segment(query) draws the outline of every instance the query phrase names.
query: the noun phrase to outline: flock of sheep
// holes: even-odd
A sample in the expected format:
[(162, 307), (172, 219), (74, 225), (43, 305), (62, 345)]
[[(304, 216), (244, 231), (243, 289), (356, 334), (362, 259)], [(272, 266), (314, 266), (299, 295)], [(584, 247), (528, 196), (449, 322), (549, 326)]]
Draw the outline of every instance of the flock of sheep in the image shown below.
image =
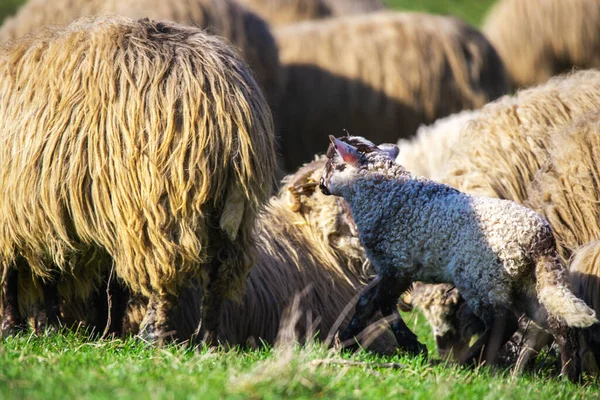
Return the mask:
[[(388, 354), (401, 347), (414, 353), (426, 351), (400, 319), (396, 305), (421, 308), (432, 326), (440, 356), (465, 363), (506, 363), (521, 372), (542, 347), (558, 342), (565, 376), (578, 381), (581, 370), (599, 373), (600, 333), (593, 311), (600, 312), (600, 71), (600, 3), (596, 0), (499, 0), (480, 32), (457, 18), (384, 10), (379, 0), (30, 0), (0, 28), (0, 246), (2, 335), (10, 335), (31, 326), (37, 330), (83, 324), (106, 334), (136, 334), (157, 344), (172, 340), (241, 345), (276, 342), (291, 317), (298, 340), (315, 333), (326, 342), (342, 327), (340, 338)], [(383, 316), (394, 335), (370, 324)], [(347, 311), (362, 289), (354, 314)], [(328, 141), (346, 129), (353, 135)]]

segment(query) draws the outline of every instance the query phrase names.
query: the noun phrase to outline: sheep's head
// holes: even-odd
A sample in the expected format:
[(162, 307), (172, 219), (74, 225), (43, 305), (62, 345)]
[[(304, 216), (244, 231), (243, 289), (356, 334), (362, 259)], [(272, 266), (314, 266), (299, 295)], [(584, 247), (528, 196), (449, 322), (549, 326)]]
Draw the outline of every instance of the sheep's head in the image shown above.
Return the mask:
[(411, 291), (405, 295), (399, 307), (404, 311), (408, 311), (413, 307), (420, 309), (431, 326), (440, 357), (445, 359), (452, 358), (458, 360), (469, 347), (470, 339), (476, 334), (483, 332), (483, 324), (472, 312), (456, 288), (449, 284), (427, 284), (415, 282)]
[(395, 160), (398, 155), (398, 147), (393, 144), (382, 144), (378, 146), (362, 137), (354, 136), (349, 136), (338, 138), (330, 136), (331, 143), (327, 152), (327, 160), (320, 183), (320, 187), (324, 194), (329, 195), (339, 195), (341, 187), (351, 184), (362, 172), (370, 170), (377, 166), (387, 164), (394, 164)]

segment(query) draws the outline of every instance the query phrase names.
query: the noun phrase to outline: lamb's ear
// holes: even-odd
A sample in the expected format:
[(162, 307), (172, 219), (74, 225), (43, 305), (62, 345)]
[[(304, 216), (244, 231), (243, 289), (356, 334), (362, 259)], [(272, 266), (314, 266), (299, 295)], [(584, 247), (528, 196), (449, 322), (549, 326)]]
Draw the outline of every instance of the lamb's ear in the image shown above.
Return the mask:
[(333, 143), (338, 153), (344, 162), (351, 165), (357, 165), (360, 159), (360, 154), (357, 149), (352, 146), (337, 139), (331, 135), (329, 137), (331, 142)]
[(398, 157), (399, 153), (399, 147), (394, 144), (389, 143), (385, 143), (378, 146), (378, 148), (382, 151), (388, 154), (390, 158), (395, 160)]

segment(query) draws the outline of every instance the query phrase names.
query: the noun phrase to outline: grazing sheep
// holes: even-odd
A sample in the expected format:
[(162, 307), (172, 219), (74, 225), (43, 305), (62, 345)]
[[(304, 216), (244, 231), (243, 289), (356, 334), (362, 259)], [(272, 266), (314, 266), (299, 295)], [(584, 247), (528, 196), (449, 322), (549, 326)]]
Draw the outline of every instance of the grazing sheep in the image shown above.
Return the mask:
[(600, 67), (600, 3), (596, 0), (503, 0), (498, 2), (485, 21), (483, 31), (498, 51), (505, 65), (512, 84), (517, 87), (529, 86), (546, 82), (549, 78), (577, 67), (583, 69)]
[(402, 311), (410, 311), (415, 307), (423, 313), (431, 327), (438, 351), (439, 356), (444, 359), (451, 359), (460, 360), (468, 350), (472, 336), (485, 332), (485, 327), (479, 318), (475, 316), (455, 287), (450, 284), (427, 284), (416, 281), (400, 301)]
[(117, 14), (135, 19), (145, 17), (157, 20), (171, 20), (179, 23), (206, 28), (210, 33), (225, 37), (240, 50), (243, 56), (250, 66), (269, 101), (273, 105), (277, 104), (280, 73), (278, 51), (277, 46), (268, 26), (262, 19), (233, 0), (51, 0), (30, 0), (18, 10), (15, 16), (6, 20), (0, 29), (0, 41), (14, 40), (48, 25), (67, 25), (78, 17), (99, 15), (104, 13)]
[(600, 102), (600, 71), (589, 70), (555, 78), (538, 87), (520, 91), (513, 96), (506, 96), (482, 108), (477, 118), (468, 124), (461, 132), (460, 144), (453, 147), (447, 168), (448, 172), (440, 181), (468, 193), (513, 200), (522, 203), (526, 197), (526, 188), (536, 172), (548, 158), (547, 146), (549, 133), (554, 129), (569, 122), (590, 111), (598, 109)]
[[(597, 111), (587, 114), (554, 132), (549, 140), (549, 160), (537, 173), (527, 191), (528, 197), (525, 204), (546, 216), (556, 233), (557, 241), (563, 259), (571, 260), (570, 271), (570, 279), (576, 294), (595, 310), (600, 312), (600, 270), (598, 262), (600, 230), (600, 211), (597, 206), (600, 201), (600, 132), (600, 107)], [(588, 343), (600, 364), (600, 327), (595, 325), (585, 330)]]
[(279, 44), (282, 67), (282, 96), (279, 114), (285, 168), (290, 170), (308, 160), (325, 146), (328, 134), (348, 129), (354, 134), (375, 134), (378, 141), (392, 141), (414, 134), (419, 125), (462, 110), (477, 108), (507, 92), (507, 87), (502, 64), (495, 51), (480, 32), (456, 18), (414, 13), (381, 12), (366, 15), (303, 23), (277, 29), (274, 33)]
[[(563, 368), (568, 379), (578, 380), (581, 372), (578, 350), (578, 337), (574, 327), (586, 327), (596, 322), (595, 313), (570, 291), (565, 269), (559, 260), (551, 227), (543, 217), (529, 209), (511, 201), (467, 195), (451, 187), (423, 178), (416, 178), (395, 162), (398, 152), (396, 145), (377, 146), (363, 138), (351, 136), (332, 140), (321, 183), (323, 192), (343, 197), (348, 203), (367, 255), (377, 272), (377, 283), (361, 293), (353, 319), (341, 335), (342, 340), (350, 339), (363, 329), (366, 322), (378, 308), (384, 316), (397, 314), (396, 303), (400, 295), (416, 280), (431, 283), (453, 283), (486, 328), (465, 359), (468, 363), (477, 359), (483, 345), (487, 345), (485, 359), (492, 361), (500, 347), (517, 329), (516, 316), (523, 313), (554, 335), (560, 348)], [(400, 346), (416, 354), (423, 347), (398, 316), (391, 327)], [(497, 330), (499, 338), (490, 337), (493, 330)]]
[(380, 0), (241, 0), (241, 1), (271, 24), (276, 26), (286, 25), (296, 22), (340, 16), (353, 14), (357, 14), (382, 10), (384, 7)]
[[(81, 293), (93, 276), (103, 273), (101, 263), (81, 261), (95, 252), (104, 252), (114, 261), (114, 271), (134, 294), (141, 294), (151, 299), (142, 324), (147, 337), (161, 342), (170, 330), (168, 315), (180, 291), (195, 280), (203, 289), (202, 331), (210, 340), (217, 331), (223, 298), (239, 296), (252, 262), (251, 233), (256, 213), (271, 193), (275, 166), (273, 123), (269, 109), (247, 66), (225, 42), (198, 29), (173, 23), (115, 17), (77, 21), (65, 28), (48, 29), (36, 36), (27, 36), (0, 49), (0, 191), (5, 194), (0, 206), (0, 261), (6, 283), (14, 272), (46, 282), (66, 279), (73, 283), (79, 298), (87, 299), (90, 293)], [(11, 286), (3, 300), (5, 321), (7, 310), (19, 310), (20, 294)]]
[[(600, 313), (600, 307), (595, 307), (592, 300), (595, 292), (591, 289), (596, 283), (593, 262), (576, 262), (580, 260), (594, 260), (584, 255), (590, 253), (583, 250), (583, 255), (572, 252), (577, 248), (600, 237), (600, 229), (597, 225), (600, 217), (597, 211), (598, 194), (595, 189), (599, 183), (596, 177), (599, 141), (597, 131), (598, 111), (594, 111), (568, 122), (569, 117), (559, 113), (549, 113), (545, 115), (566, 122), (555, 129), (538, 130), (524, 129), (523, 136), (513, 135), (506, 137), (499, 135), (504, 130), (493, 130), (495, 142), (486, 144), (484, 149), (492, 149), (492, 156), (484, 150), (477, 150), (477, 156), (488, 160), (477, 164), (486, 171), (479, 176), (488, 181), (510, 183), (515, 183), (520, 190), (492, 190), (490, 194), (520, 201), (546, 217), (549, 221), (556, 235), (559, 253), (565, 263), (573, 256), (574, 263), (569, 267), (573, 281), (573, 271), (590, 269), (591, 285), (574, 285), (580, 290), (575, 293)], [(445, 299), (433, 288), (427, 288), (428, 293), (438, 294), (436, 299), (429, 298), (427, 302), (420, 302), (418, 296), (415, 305), (423, 309), (428, 320), (434, 326), (443, 324), (449, 326), (459, 325), (465, 322), (453, 309), (442, 310), (432, 305), (444, 303)], [(579, 101), (587, 108), (594, 109), (593, 84), (590, 89), (582, 85), (586, 82), (581, 80), (579, 87), (572, 87), (557, 94), (552, 94), (554, 100), (546, 99), (543, 107), (553, 109), (565, 107), (565, 98), (571, 98), (570, 102)], [(522, 160), (534, 159), (539, 161), (519, 164), (526, 166), (514, 169), (521, 175), (533, 180), (530, 184), (519, 182), (520, 177), (507, 179), (507, 177), (497, 178), (490, 170), (493, 163), (500, 165), (511, 165), (510, 160), (503, 160), (515, 155), (498, 150), (500, 141), (503, 147), (519, 148)], [(544, 341), (544, 333), (536, 330), (535, 326), (530, 325), (526, 340), (530, 342), (524, 347), (539, 350), (549, 341)], [(523, 137), (533, 131), (543, 134), (534, 141), (525, 141)], [(537, 158), (532, 156), (532, 150), (527, 143), (533, 143), (537, 149), (544, 149)], [(408, 159), (419, 159), (423, 157), (411, 147)], [(522, 368), (530, 356), (522, 354), (516, 369)], [(494, 167), (494, 173), (506, 173), (507, 167)], [(591, 335), (598, 328), (594, 326), (585, 330)], [(522, 113), (522, 117), (529, 116), (530, 121), (532, 113)], [(489, 116), (492, 126), (498, 122)], [(553, 123), (550, 119), (538, 119), (547, 123)], [(461, 341), (455, 340), (456, 347), (460, 347)], [(453, 147), (462, 145), (460, 139)], [(582, 114), (577, 109), (572, 115)], [(514, 193), (518, 193), (520, 198), (513, 198)], [(534, 106), (533, 100), (527, 107)], [(575, 107), (567, 107), (572, 112)], [(474, 160), (462, 159), (470, 163)], [(594, 368), (587, 367), (588, 372)]]
[(460, 144), (461, 132), (467, 124), (479, 116), (479, 110), (470, 110), (457, 113), (437, 120), (432, 125), (423, 125), (419, 127), (414, 137), (407, 139), (402, 139), (398, 141), (399, 154), (396, 162), (403, 166), (413, 174), (419, 176), (424, 176), (433, 180), (439, 180), (447, 173), (446, 169), (454, 147)]
[[(261, 343), (273, 344), (294, 307), (295, 296), (300, 295), (298, 308), (305, 314), (294, 327), (298, 339), (303, 340), (314, 331), (320, 340), (325, 340), (343, 311), (369, 279), (369, 270), (364, 269), (366, 258), (347, 207), (342, 199), (324, 196), (316, 187), (326, 160), (320, 159), (305, 166), (293, 175), (287, 178), (278, 196), (271, 199), (266, 209), (259, 214), (254, 233), (256, 240), (256, 263), (247, 279), (243, 297), (240, 302), (225, 302), (219, 337), (221, 341), (234, 345)], [(200, 310), (201, 290), (192, 288), (182, 295), (181, 313), (173, 323), (181, 340), (193, 334), (195, 327), (187, 322)], [(145, 308), (145, 300), (137, 298), (129, 306), (124, 324), (126, 333), (137, 333)], [(377, 351), (388, 353), (395, 351), (394, 339), (385, 335), (372, 344)]]

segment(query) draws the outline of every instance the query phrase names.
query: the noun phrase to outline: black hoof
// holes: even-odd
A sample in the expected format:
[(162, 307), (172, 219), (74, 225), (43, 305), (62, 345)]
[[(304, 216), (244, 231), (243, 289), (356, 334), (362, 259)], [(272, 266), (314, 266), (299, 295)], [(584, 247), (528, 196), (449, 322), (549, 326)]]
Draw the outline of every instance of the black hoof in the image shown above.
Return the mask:
[(19, 334), (25, 332), (27, 328), (26, 324), (22, 323), (5, 323), (3, 322), (1, 327), (0, 329), (1, 337), (4, 338), (14, 336)]

